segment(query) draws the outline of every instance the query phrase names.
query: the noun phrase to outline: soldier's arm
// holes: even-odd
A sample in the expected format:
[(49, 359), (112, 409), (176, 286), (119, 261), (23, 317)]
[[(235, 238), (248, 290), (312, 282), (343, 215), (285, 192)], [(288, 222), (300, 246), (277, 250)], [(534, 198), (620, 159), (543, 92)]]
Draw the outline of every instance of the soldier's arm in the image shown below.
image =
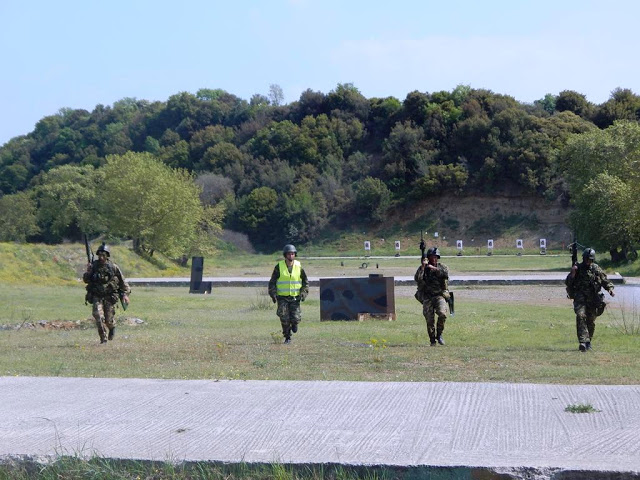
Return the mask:
[(83, 282), (86, 283), (90, 283), (91, 279), (92, 273), (93, 268), (92, 263), (89, 263), (88, 262), (86, 271), (83, 274)]
[(115, 273), (118, 280), (118, 286), (119, 292), (123, 294), (128, 296), (130, 294), (131, 290), (129, 285), (126, 281), (124, 276), (121, 270), (118, 266), (114, 264), (115, 269)]
[(599, 267), (597, 268), (599, 269), (598, 274), (600, 285), (613, 297), (614, 295), (614, 287), (613, 283), (609, 280), (605, 272)]
[(438, 275), (437, 276), (448, 279), (449, 275), (448, 267), (446, 265), (440, 264), (437, 266), (439, 267), (436, 273)]
[(308, 295), (309, 291), (308, 282), (308, 278), (304, 270), (305, 269), (301, 269), (301, 280), (302, 284), (300, 292), (301, 300), (304, 301)]
[(268, 285), (268, 293), (269, 295), (272, 299), (276, 297), (277, 293), (277, 288), (276, 284), (279, 277), (279, 267), (276, 263), (276, 266), (273, 271)]

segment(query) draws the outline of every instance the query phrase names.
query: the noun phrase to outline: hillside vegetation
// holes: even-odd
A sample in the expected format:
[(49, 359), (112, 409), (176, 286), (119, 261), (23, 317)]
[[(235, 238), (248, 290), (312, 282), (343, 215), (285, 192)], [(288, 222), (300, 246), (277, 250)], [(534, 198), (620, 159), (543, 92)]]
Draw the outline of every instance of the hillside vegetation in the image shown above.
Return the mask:
[(637, 156), (640, 151), (640, 96), (627, 89), (616, 89), (602, 105), (591, 104), (581, 93), (567, 90), (526, 105), (506, 95), (460, 85), (450, 91), (409, 93), (406, 98), (365, 98), (353, 84), (340, 84), (327, 94), (306, 89), (297, 100), (284, 105), (281, 98), (256, 94), (248, 101), (220, 89), (201, 89), (195, 94), (180, 92), (162, 103), (126, 98), (109, 106), (97, 105), (93, 111), (65, 109), (38, 122), (33, 132), (14, 138), (0, 148), (0, 241), (59, 243), (80, 240), (84, 234), (134, 240), (134, 250), (152, 257), (158, 251), (174, 257), (213, 253), (212, 244), (223, 229), (243, 236), (252, 248), (267, 254), (290, 242), (300, 245), (325, 243), (343, 235), (369, 234), (384, 238), (394, 231), (411, 235), (421, 231), (440, 232), (442, 241), (463, 240), (467, 245), (492, 238), (512, 245), (516, 237), (533, 243), (544, 237), (559, 245), (569, 241), (568, 212), (570, 204), (580, 207), (571, 222), (585, 241), (611, 252), (612, 258), (623, 261), (639, 241)]

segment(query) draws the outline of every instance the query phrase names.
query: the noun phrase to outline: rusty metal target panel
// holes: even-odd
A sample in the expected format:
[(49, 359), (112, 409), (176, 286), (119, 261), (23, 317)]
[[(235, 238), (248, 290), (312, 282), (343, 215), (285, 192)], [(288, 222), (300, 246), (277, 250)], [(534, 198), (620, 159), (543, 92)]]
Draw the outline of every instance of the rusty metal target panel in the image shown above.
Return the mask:
[(343, 278), (330, 278), (320, 279), (320, 315), (322, 321), (337, 320), (358, 320), (363, 318), (362, 314), (369, 314), (369, 318), (377, 318), (396, 319), (394, 288), (394, 277), (385, 277), (381, 275), (371, 275), (367, 277)]

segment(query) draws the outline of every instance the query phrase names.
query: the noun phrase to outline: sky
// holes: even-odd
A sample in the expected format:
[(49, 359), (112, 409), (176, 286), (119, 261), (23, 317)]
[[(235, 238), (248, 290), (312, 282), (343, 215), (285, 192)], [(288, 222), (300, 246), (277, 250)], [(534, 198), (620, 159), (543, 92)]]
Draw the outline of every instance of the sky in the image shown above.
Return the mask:
[(528, 103), (565, 90), (575, 90), (597, 105), (608, 100), (615, 88), (627, 88), (640, 95), (640, 38), (637, 33), (640, 4), (637, 0), (483, 0), (177, 0), (0, 0), (0, 146), (15, 136), (30, 134), (39, 120), (64, 108), (93, 110), (97, 104), (108, 105), (125, 98), (163, 102), (176, 93), (220, 88), (248, 101), (256, 93), (268, 95), (272, 83), (282, 87), (285, 103), (295, 102), (306, 89), (329, 93), (339, 84), (351, 83), (367, 98), (393, 96), (403, 101), (409, 92), (451, 91), (458, 85), (487, 89)]

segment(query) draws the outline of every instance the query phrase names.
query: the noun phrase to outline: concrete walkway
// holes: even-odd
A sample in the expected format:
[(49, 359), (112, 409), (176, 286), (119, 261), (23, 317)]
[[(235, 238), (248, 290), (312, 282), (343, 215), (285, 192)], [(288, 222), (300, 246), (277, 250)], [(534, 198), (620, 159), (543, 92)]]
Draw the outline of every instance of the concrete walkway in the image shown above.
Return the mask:
[[(538, 273), (511, 275), (498, 274), (494, 275), (451, 275), (449, 284), (453, 286), (460, 285), (563, 285), (567, 274), (568, 273)], [(270, 277), (203, 277), (202, 281), (212, 282), (212, 287), (237, 286), (245, 286), (262, 287), (267, 285)], [(188, 287), (191, 279), (187, 277), (158, 277), (156, 278), (128, 278), (127, 281), (133, 286), (156, 286), (179, 287)], [(394, 282), (396, 286), (405, 285), (416, 285), (413, 276), (394, 276)], [(625, 280), (620, 274), (612, 274), (607, 277), (615, 284), (625, 284)], [(310, 286), (318, 286), (321, 278), (309, 276), (308, 278)], [(345, 278), (328, 276), (323, 278)]]
[[(635, 478), (640, 475), (640, 386), (579, 386), (485, 383), (403, 383), (292, 381), (242, 381), (0, 377), (0, 457), (75, 455), (166, 461), (204, 461), (312, 464), (466, 467), (484, 467), (509, 473), (522, 468), (624, 473), (614, 478)], [(566, 406), (587, 403), (599, 411), (591, 413), (568, 413)], [(604, 478), (591, 474), (579, 478)], [(551, 478), (539, 475), (525, 478)]]

